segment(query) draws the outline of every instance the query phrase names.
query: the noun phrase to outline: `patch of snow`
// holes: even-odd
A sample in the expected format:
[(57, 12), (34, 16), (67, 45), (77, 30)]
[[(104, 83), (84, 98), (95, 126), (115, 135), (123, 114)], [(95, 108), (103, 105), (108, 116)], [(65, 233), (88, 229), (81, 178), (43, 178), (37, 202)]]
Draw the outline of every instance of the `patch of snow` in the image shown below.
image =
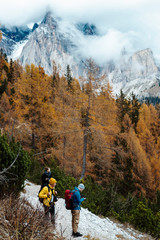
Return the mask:
[(11, 55), (7, 57), (9, 58), (7, 59), (11, 59), (11, 57), (13, 61), (18, 59), (20, 56), (23, 49), (23, 48), (28, 41), (28, 39), (26, 39), (26, 40), (18, 42), (15, 46), (15, 47)]
[(143, 95), (146, 96), (148, 96), (148, 92), (147, 92), (156, 82), (157, 81), (155, 76), (154, 74), (147, 78), (137, 78), (132, 80), (128, 82), (124, 81), (120, 81), (115, 83), (112, 82), (111, 77), (113, 76), (109, 76), (109, 80), (110, 84), (111, 85), (113, 89), (113, 93), (115, 96), (120, 94), (120, 90), (122, 89), (125, 94), (129, 97), (132, 92), (137, 96), (139, 97)]
[(48, 34), (48, 30), (46, 26), (41, 26), (41, 30), (42, 30), (44, 34)]
[[(82, 240), (87, 238), (85, 236), (89, 235), (92, 237), (102, 240), (116, 240), (120, 239), (127, 240), (150, 240), (153, 238), (145, 234), (143, 234), (131, 228), (126, 228), (121, 224), (119, 224), (115, 223), (108, 218), (101, 218), (92, 213), (87, 209), (82, 208), (81, 210), (80, 217), (80, 221), (78, 231), (82, 233), (84, 237), (80, 237), (77, 239)], [(57, 234), (63, 236), (67, 240), (71, 240), (72, 229), (71, 220), (72, 219), (71, 212), (70, 210), (66, 210), (65, 206), (65, 202), (63, 198), (59, 198), (57, 203), (56, 204), (56, 230)], [(36, 185), (31, 183), (27, 180), (25, 183), (25, 190), (22, 194), (21, 192), (21, 197), (23, 197), (27, 199), (32, 205), (34, 207), (38, 208), (39, 210), (43, 210), (42, 204), (40, 204), (37, 196), (40, 188), (40, 185)]]

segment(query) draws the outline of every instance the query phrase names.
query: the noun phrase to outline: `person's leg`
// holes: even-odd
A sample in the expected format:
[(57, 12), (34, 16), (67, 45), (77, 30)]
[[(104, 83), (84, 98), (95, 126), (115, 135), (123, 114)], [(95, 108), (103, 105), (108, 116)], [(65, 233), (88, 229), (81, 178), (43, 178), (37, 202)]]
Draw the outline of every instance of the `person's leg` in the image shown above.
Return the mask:
[(54, 225), (55, 223), (55, 205), (53, 204), (50, 208), (51, 217), (51, 221)]
[(50, 207), (49, 207), (45, 205), (43, 205), (44, 209), (45, 215), (46, 220), (49, 220), (49, 217)]
[(72, 210), (72, 226), (73, 234), (76, 233), (77, 233), (78, 229), (79, 220), (80, 216), (80, 210)]

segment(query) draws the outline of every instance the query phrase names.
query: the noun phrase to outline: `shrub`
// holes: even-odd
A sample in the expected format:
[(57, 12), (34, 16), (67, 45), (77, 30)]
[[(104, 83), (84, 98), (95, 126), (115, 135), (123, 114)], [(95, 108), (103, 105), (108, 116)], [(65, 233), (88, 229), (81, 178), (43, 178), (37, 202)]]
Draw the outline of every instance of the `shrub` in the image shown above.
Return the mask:
[(27, 175), (27, 179), (34, 183), (41, 185), (41, 177), (44, 170), (44, 166), (41, 164), (40, 163), (40, 162), (33, 158), (31, 162), (30, 169)]
[(160, 238), (160, 210), (155, 216), (155, 225), (154, 223), (155, 227), (152, 232), (153, 234), (154, 237), (155, 235), (156, 239)]
[(0, 233), (1, 239), (5, 239), (28, 240), (32, 239), (33, 240), (52, 240), (59, 239), (61, 238), (56, 238), (53, 232), (54, 229), (52, 224), (50, 222), (46, 222), (44, 218), (44, 213), (41, 212), (34, 209), (31, 206), (27, 201), (23, 199), (15, 198), (15, 196), (10, 196), (10, 197), (3, 199), (0, 200), (0, 207), (1, 205), (0, 212)]
[(143, 202), (139, 202), (139, 203), (136, 209), (132, 211), (134, 212), (133, 213), (131, 217), (131, 223), (133, 223), (135, 227), (142, 231), (146, 232), (150, 232), (151, 233), (155, 227), (155, 221), (154, 216), (150, 208), (147, 207)]
[(3, 181), (0, 181), (1, 189), (1, 194), (5, 193), (3, 192), (5, 191), (9, 192), (16, 191), (16, 192), (20, 191), (23, 187), (24, 181), (26, 177), (26, 175), (29, 169), (31, 160), (30, 157), (29, 153), (22, 148), (20, 143), (16, 143), (13, 139), (10, 143), (8, 140), (6, 136), (7, 135), (1, 135), (0, 133), (0, 172), (4, 171), (3, 170), (8, 168), (13, 162), (16, 158), (18, 158), (17, 159), (11, 168), (10, 168), (3, 174), (0, 175), (3, 176)]
[(118, 213), (113, 210), (113, 209), (112, 207), (110, 211), (108, 211), (107, 216), (109, 217), (113, 217), (113, 218), (118, 220), (120, 216), (119, 215)]

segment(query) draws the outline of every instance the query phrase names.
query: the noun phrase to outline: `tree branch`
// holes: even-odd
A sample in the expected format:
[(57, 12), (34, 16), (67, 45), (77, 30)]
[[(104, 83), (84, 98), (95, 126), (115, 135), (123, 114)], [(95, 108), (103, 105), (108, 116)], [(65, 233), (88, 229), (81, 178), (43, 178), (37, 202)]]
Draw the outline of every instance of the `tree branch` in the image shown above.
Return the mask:
[(4, 169), (1, 173), (0, 171), (0, 175), (1, 175), (7, 172), (14, 164), (18, 158), (18, 157), (20, 153), (20, 148), (22, 147), (19, 147), (19, 149), (18, 153), (16, 157), (9, 167), (8, 168), (4, 168)]

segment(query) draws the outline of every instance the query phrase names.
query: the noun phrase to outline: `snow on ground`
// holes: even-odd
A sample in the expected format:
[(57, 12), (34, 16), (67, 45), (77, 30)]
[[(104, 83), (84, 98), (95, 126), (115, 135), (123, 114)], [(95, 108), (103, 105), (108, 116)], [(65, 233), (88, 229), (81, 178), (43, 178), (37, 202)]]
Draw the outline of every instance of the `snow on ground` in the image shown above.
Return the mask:
[[(145, 234), (143, 234), (135, 230), (130, 228), (124, 227), (124, 225), (115, 223), (107, 218), (101, 218), (92, 213), (87, 209), (82, 208), (81, 210), (80, 217), (79, 229), (78, 231), (83, 234), (83, 237), (79, 237), (78, 240), (87, 239), (85, 236), (90, 236), (98, 240), (123, 240), (152, 240), (153, 238)], [(72, 239), (71, 235), (72, 231), (71, 222), (71, 212), (70, 210), (66, 210), (65, 205), (64, 199), (59, 198), (57, 203), (56, 201), (56, 231), (58, 235), (65, 237), (66, 240), (70, 240)], [(38, 208), (43, 211), (42, 204), (40, 204), (37, 196), (40, 188), (40, 185), (36, 185), (26, 181), (25, 184), (25, 190), (21, 195), (21, 196), (26, 198), (32, 205), (34, 207)]]

